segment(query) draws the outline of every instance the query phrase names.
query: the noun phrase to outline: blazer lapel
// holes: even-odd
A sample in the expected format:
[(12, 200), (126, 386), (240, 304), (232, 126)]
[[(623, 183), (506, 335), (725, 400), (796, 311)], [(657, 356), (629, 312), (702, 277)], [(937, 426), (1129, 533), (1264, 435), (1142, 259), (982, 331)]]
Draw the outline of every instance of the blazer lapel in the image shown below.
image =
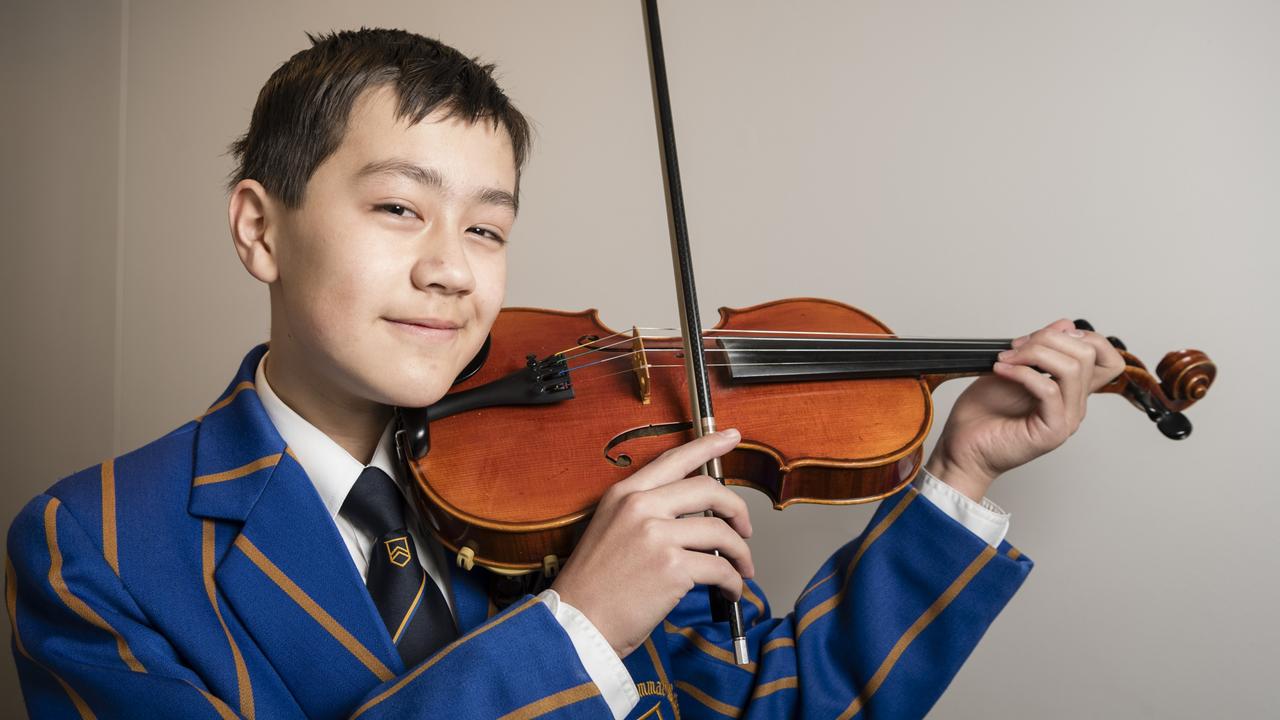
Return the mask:
[(337, 530), (315, 488), (272, 425), (253, 387), (254, 373), (266, 345), (251, 350), (224, 396), (203, 416), (197, 432), (195, 466), (189, 509), (193, 515), (241, 524), (236, 533), (220, 534), (233, 540), (220, 548), (215, 580), (220, 592), (306, 713), (313, 717), (343, 715), (376, 685), (404, 672), (404, 667)]

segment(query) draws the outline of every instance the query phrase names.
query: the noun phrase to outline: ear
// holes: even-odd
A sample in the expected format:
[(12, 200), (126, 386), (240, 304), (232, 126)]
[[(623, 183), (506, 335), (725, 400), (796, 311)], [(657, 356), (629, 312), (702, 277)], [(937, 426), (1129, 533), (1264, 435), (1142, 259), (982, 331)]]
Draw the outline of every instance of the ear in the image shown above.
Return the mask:
[(254, 277), (264, 283), (270, 284), (279, 277), (275, 241), (280, 225), (280, 207), (259, 182), (251, 179), (240, 180), (231, 191), (228, 210), (231, 234), (236, 252), (247, 271)]

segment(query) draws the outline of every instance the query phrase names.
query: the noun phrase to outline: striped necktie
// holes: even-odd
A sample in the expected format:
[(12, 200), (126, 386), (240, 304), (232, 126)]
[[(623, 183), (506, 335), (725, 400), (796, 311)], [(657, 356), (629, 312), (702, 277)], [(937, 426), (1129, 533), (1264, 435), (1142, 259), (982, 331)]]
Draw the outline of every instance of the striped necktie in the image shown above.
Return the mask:
[(344, 501), (339, 514), (374, 538), (368, 564), (366, 585), (381, 618), (407, 667), (413, 667), (456, 638), (459, 634), (454, 619), (438, 586), (427, 574), (416, 557), (416, 547), (406, 528), (403, 497), (392, 478), (380, 469), (371, 466), (365, 468)]

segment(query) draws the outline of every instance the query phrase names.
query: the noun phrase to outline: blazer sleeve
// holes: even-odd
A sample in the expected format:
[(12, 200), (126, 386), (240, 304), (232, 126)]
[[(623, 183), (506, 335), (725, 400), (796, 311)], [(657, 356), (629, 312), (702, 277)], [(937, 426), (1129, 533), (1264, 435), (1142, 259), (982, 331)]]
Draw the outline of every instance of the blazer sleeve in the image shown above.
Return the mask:
[(20, 512), (9, 531), (6, 567), (6, 599), (12, 634), (12, 647), (28, 712), (31, 718), (156, 717), (229, 718), (237, 716), (227, 703), (210, 693), (200, 678), (183, 664), (169, 641), (149, 626), (146, 619), (96, 545), (57, 498), (41, 494)]
[(774, 619), (759, 587), (749, 580), (743, 601), (752, 665), (738, 667), (733, 661), (727, 623), (710, 623), (708, 593), (689, 593), (664, 624), (682, 718), (922, 718), (933, 706), (1001, 609), (1005, 606), (1032, 568), (1031, 561), (1005, 541), (993, 548), (910, 488), (882, 503), (864, 532), (828, 559), (799, 596), (791, 613)]
[(532, 596), (528, 596), (462, 637), (405, 674), (376, 688), (350, 716), (361, 720), (415, 718), (529, 718), (552, 714), (555, 718), (591, 720), (613, 717), (610, 709), (583, 666), (566, 632), (543, 602)]
[[(12, 646), (29, 715), (34, 718), (240, 718), (234, 700), (216, 697), (161, 632), (153, 628), (94, 542), (57, 498), (42, 494), (22, 510), (9, 531), (5, 594), (12, 631)], [(409, 671), (377, 687), (350, 713), (350, 717), (385, 718), (493, 717), (528, 709), (559, 709), (558, 718), (606, 718), (610, 711), (579, 661), (568, 636), (543, 604), (530, 596)], [(269, 709), (259, 707), (257, 716), (268, 717)]]

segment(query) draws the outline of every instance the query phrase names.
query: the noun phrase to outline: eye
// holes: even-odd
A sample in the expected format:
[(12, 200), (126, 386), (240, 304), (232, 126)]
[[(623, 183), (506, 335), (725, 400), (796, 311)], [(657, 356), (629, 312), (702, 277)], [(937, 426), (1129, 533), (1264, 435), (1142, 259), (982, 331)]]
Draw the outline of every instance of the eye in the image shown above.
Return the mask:
[(505, 245), (506, 241), (501, 235), (494, 231), (480, 226), (473, 226), (467, 231), (493, 241), (501, 245)]
[(403, 205), (391, 203), (378, 205), (375, 208), (398, 217), (417, 218), (418, 216), (415, 212)]

